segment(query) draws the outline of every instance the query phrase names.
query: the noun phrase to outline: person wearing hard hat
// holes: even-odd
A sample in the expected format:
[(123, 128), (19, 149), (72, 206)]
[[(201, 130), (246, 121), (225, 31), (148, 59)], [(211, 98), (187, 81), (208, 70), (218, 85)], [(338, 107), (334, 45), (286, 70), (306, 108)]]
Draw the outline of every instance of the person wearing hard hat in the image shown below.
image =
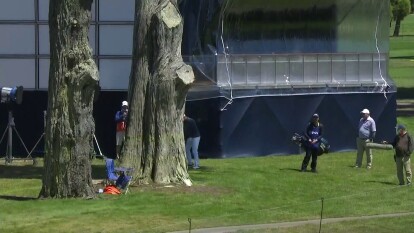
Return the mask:
[(117, 112), (115, 116), (116, 126), (116, 157), (118, 160), (121, 152), (121, 150), (122, 146), (125, 139), (125, 133), (127, 125), (128, 111), (128, 102), (126, 101), (122, 101), (121, 110)]
[(372, 152), (371, 148), (366, 147), (366, 143), (372, 142), (375, 137), (376, 133), (376, 124), (374, 120), (370, 115), (370, 111), (367, 109), (363, 109), (361, 112), (361, 117), (359, 122), (358, 131), (358, 136), (356, 140), (357, 144), (357, 156), (356, 160), (355, 165), (356, 168), (360, 168), (362, 165), (362, 160), (364, 151), (366, 153), (367, 161), (367, 169), (370, 169), (372, 166)]

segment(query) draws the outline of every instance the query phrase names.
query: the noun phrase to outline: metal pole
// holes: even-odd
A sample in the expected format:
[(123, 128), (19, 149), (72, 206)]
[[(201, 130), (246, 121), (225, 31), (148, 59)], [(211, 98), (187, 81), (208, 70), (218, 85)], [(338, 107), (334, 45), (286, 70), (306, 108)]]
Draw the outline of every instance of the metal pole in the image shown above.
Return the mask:
[(192, 227), (192, 225), (191, 220), (192, 222), (191, 218), (188, 218), (189, 226), (189, 233), (191, 233)]
[(322, 204), (321, 208), (320, 221), (319, 229), (319, 233), (321, 233), (322, 225), (323, 213), (324, 203), (324, 199), (322, 196), (321, 201), (321, 206)]
[(100, 156), (103, 157), (104, 157), (101, 151), (99, 144), (95, 135), (94, 133), (93, 136), (93, 137), (97, 146), (99, 153)]
[(8, 151), (7, 149), (8, 153), (6, 160), (6, 163), (11, 163), (12, 159), (13, 152), (12, 151), (12, 132), (14, 125), (15, 127), (13, 115), (11, 110), (9, 110), (8, 119), (8, 146), (7, 144)]

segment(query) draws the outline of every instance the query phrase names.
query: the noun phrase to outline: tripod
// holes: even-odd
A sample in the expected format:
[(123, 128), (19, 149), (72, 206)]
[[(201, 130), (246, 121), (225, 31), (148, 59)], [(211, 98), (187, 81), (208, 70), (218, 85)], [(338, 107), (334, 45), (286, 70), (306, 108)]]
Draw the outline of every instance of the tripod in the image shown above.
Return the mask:
[[(43, 131), (43, 132), (36, 143), (35, 144), (31, 151), (28, 154), (27, 158), (31, 158), (31, 155), (32, 153), (40, 142), (41, 140), (45, 135), (45, 131)], [(43, 111), (44, 115), (44, 130), (46, 126), (46, 121), (47, 111), (45, 111), (47, 110)], [(37, 163), (37, 162), (34, 158), (33, 163), (35, 166)]]
[[(45, 130), (41, 135), (36, 143), (30, 152), (29, 151), (28, 158), (31, 158), (31, 155), (32, 153), (40, 142), (45, 135)], [(94, 133), (93, 136), (94, 142), (95, 142), (99, 152), (100, 153), (94, 156), (98, 157), (105, 158), (101, 151), (99, 144), (95, 135)], [(44, 128), (46, 128), (46, 120), (47, 112), (45, 109), (44, 114)], [(34, 160), (34, 164), (36, 164), (36, 160)]]
[(6, 151), (5, 164), (11, 164), (13, 160), (17, 160), (18, 159), (13, 157), (13, 131), (15, 132), (21, 143), (26, 151), (29, 155), (28, 157), (23, 160), (31, 159), (34, 160), (33, 162), (35, 165), (35, 161), (30, 155), (30, 154), (20, 135), (15, 127), (15, 124), (12, 110), (9, 110), (8, 115), (8, 124), (0, 140), (0, 145), (5, 137), (6, 133), (8, 133), (8, 137), (7, 147)]
[(101, 158), (105, 158), (105, 156), (103, 155), (98, 142), (96, 137), (94, 133), (93, 136), (93, 137), (97, 147), (99, 154), (97, 154), (94, 156)]

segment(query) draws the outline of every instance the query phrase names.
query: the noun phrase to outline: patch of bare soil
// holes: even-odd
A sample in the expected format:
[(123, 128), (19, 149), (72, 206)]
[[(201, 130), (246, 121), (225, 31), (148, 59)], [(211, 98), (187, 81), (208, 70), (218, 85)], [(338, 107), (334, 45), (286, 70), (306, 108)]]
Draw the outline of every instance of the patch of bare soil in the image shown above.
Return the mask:
[[(161, 185), (157, 184), (143, 184), (139, 185), (129, 185), (129, 193), (144, 192), (150, 192), (173, 193), (193, 193), (191, 194), (202, 193), (217, 196), (233, 192), (229, 189), (218, 187), (212, 186), (194, 185), (189, 187), (189, 186), (178, 184)], [(94, 185), (96, 190), (103, 189), (105, 186), (104, 180), (93, 180)]]
[(140, 192), (145, 191), (154, 191), (166, 193), (202, 193), (219, 196), (219, 195), (231, 193), (232, 191), (229, 189), (224, 188), (220, 187), (210, 186), (195, 185), (188, 187), (190, 186), (180, 185), (159, 185), (154, 184), (150, 185), (145, 185), (133, 186), (131, 190)]

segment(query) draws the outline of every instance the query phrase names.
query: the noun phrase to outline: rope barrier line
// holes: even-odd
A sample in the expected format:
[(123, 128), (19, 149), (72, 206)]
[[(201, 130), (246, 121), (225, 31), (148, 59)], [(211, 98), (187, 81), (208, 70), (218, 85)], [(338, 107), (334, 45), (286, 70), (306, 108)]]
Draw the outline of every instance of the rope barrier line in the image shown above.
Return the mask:
[[(286, 209), (297, 206), (309, 205), (319, 203), (324, 203), (322, 208), (326, 207), (327, 201), (337, 200), (342, 199), (347, 199), (362, 195), (368, 195), (371, 193), (386, 193), (396, 189), (404, 190), (404, 188), (397, 185), (395, 187), (389, 188), (381, 188), (357, 193), (349, 195), (339, 196), (329, 198), (323, 197), (324, 198), (294, 204), (275, 207), (249, 211), (234, 213), (227, 213), (222, 215), (196, 219), (194, 217), (190, 218), (190, 216), (187, 220), (192, 226), (195, 221), (210, 221), (216, 219), (221, 219), (227, 217), (231, 217), (244, 215), (261, 212), (265, 213), (266, 212), (278, 210), (282, 209)], [(153, 230), (167, 227), (171, 229), (172, 227), (177, 226), (183, 225), (183, 223), (175, 223), (173, 224), (165, 225), (161, 226), (157, 226), (153, 228), (146, 230)], [(322, 221), (322, 211), (320, 214), (321, 218), (320, 221)]]
[[(271, 223), (267, 224), (245, 225), (237, 225), (220, 227), (216, 227), (195, 229), (194, 232), (206, 233), (207, 232), (211, 233), (212, 232), (216, 233), (231, 232), (237, 232), (251, 230), (255, 230), (255, 232), (259, 230), (269, 229), (288, 228), (312, 225), (319, 225), (319, 219), (310, 219), (312, 220), (307, 220), (287, 222)], [(357, 221), (374, 219), (385, 218), (391, 218), (404, 217), (414, 215), (414, 212), (405, 212), (401, 213), (383, 214), (362, 216), (349, 217), (329, 218), (324, 219), (324, 224), (333, 224), (342, 222)], [(187, 233), (187, 231), (175, 231), (169, 233)]]

